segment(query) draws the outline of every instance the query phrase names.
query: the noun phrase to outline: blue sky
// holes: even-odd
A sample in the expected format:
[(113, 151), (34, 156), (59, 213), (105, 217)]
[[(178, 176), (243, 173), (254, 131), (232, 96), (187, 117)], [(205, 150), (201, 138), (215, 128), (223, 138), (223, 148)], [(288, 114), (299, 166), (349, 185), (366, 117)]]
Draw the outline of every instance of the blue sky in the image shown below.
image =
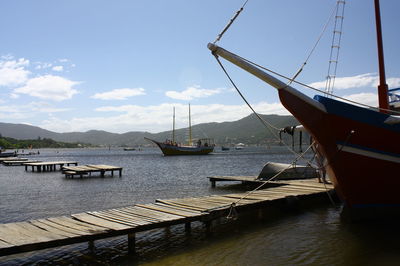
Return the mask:
[[(251, 113), (234, 90), (206, 47), (208, 42), (212, 42), (244, 1), (234, 0), (172, 1), (96, 0), (36, 0), (0, 1), (1, 14), (0, 19), (0, 122), (25, 123), (58, 132), (84, 131), (95, 129), (118, 133), (133, 131), (158, 132), (171, 129), (172, 107), (176, 107), (177, 127), (185, 127), (187, 123), (187, 104), (192, 103), (192, 123), (235, 121)], [(218, 44), (240, 55), (288, 76), (293, 76), (304, 61), (333, 10), (336, 0), (250, 0), (243, 12)], [(373, 6), (373, 0), (346, 1), (344, 25), (335, 93), (367, 104), (376, 105), (377, 62)], [(400, 55), (397, 50), (399, 41), (398, 35), (400, 0), (382, 0), (381, 7), (388, 83), (392, 87), (400, 87)], [(275, 90), (235, 67), (225, 63), (228, 70), (257, 112), (265, 114), (289, 114), (280, 104)], [(331, 23), (298, 80), (318, 87), (326, 79), (333, 23)], [(315, 93), (298, 88), (310, 95)]]

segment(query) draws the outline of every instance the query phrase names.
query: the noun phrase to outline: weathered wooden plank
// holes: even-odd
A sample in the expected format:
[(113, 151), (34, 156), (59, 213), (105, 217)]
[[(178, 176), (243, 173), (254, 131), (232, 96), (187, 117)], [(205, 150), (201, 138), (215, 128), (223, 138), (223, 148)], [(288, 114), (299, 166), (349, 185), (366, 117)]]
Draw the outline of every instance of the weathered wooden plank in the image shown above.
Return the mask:
[(170, 214), (183, 216), (188, 218), (189, 217), (193, 217), (197, 216), (201, 214), (200, 212), (195, 213), (191, 212), (190, 213), (187, 209), (185, 210), (178, 208), (174, 208), (169, 205), (161, 204), (162, 203), (158, 203), (154, 204), (150, 204), (142, 205), (140, 204), (136, 205), (144, 208), (158, 211), (163, 212)]
[(122, 209), (114, 209), (115, 212), (120, 213), (123, 215), (128, 215), (134, 217), (138, 219), (142, 219), (146, 221), (148, 221), (154, 223), (159, 222), (164, 220), (157, 218), (147, 216), (149, 215), (139, 214), (139, 213), (132, 210), (126, 209), (128, 208), (124, 208)]
[(122, 169), (122, 167), (107, 165), (86, 165), (89, 167), (96, 168), (94, 169), (107, 170), (117, 170)]
[(176, 220), (181, 219), (185, 216), (177, 215), (175, 215), (159, 211), (155, 210), (147, 209), (137, 206), (131, 206), (133, 207), (129, 207), (123, 208), (138, 214), (139, 215), (148, 216), (146, 217), (151, 217), (165, 221), (166, 220)]
[(274, 190), (270, 189), (272, 190), (264, 191), (253, 192), (256, 196), (258, 192), (261, 195), (271, 195), (269, 196), (274, 197), (278, 198), (281, 197), (283, 198), (287, 196), (291, 196), (296, 195), (298, 194), (292, 191), (286, 191)]
[(322, 187), (305, 186), (298, 184), (300, 185), (295, 185), (291, 184), (287, 186), (293, 188), (294, 188), (307, 190), (315, 192), (321, 192), (328, 191), (331, 189)]
[(0, 224), (0, 239), (5, 242), (15, 245), (24, 245), (30, 243), (36, 243), (41, 242), (45, 240), (47, 240), (42, 237), (40, 237), (33, 235), (28, 235), (24, 232), (23, 232), (16, 226), (12, 223), (7, 223), (9, 224)]
[(64, 236), (65, 237), (72, 237), (79, 236), (79, 234), (77, 234), (61, 230), (55, 227), (53, 227), (47, 224), (41, 222), (37, 220), (32, 220), (28, 222), (32, 224), (35, 226), (43, 229), (55, 234)]
[(108, 228), (114, 230), (123, 230), (130, 229), (133, 227), (128, 225), (117, 222), (107, 220), (93, 215), (89, 213), (79, 213), (77, 214), (72, 214), (71, 216), (75, 219), (84, 222)]
[(110, 229), (106, 228), (89, 224), (75, 220), (71, 217), (63, 216), (61, 217), (47, 218), (47, 220), (48, 220), (55, 223), (81, 231), (91, 233), (96, 233), (105, 232), (109, 230)]
[(307, 190), (298, 189), (287, 187), (280, 187), (278, 188), (274, 188), (270, 191), (280, 192), (289, 193), (296, 193), (297, 195), (301, 195), (312, 194), (316, 192), (307, 191)]
[(207, 207), (207, 209), (223, 208), (227, 206), (227, 205), (224, 201), (224, 203), (219, 202), (215, 202), (215, 201), (204, 198), (200, 198), (202, 199), (198, 199), (197, 202), (201, 203), (205, 203)]
[(59, 230), (68, 232), (76, 235), (83, 236), (90, 234), (89, 232), (76, 229), (65, 225), (61, 225), (57, 223), (55, 223), (46, 219), (40, 219), (36, 221), (58, 229)]
[(318, 192), (325, 191), (325, 189), (321, 188), (317, 188), (302, 186), (290, 185), (287, 185), (283, 186), (275, 187), (274, 189), (280, 188), (281, 189), (289, 189), (305, 191), (314, 192)]
[(112, 218), (120, 219), (126, 221), (132, 222), (138, 225), (145, 225), (156, 222), (153, 220), (144, 219), (133, 215), (125, 214), (118, 212), (114, 210), (106, 210), (108, 211), (97, 212), (95, 212), (109, 217)]
[[(242, 197), (245, 195), (240, 193), (238, 194), (227, 194), (222, 196), (223, 198), (230, 199), (239, 199), (243, 198), (242, 200), (240, 201), (240, 205), (251, 204), (253, 204), (259, 201), (258, 199), (253, 199), (249, 197), (250, 198), (244, 198)], [(232, 200), (232, 202), (236, 202), (236, 200)]]
[(34, 225), (29, 223), (30, 222), (19, 222), (17, 223), (13, 223), (14, 226), (22, 233), (31, 236), (33, 236), (38, 239), (41, 239), (42, 241), (57, 240), (64, 238), (64, 236), (62, 235), (56, 234), (43, 229), (35, 226)]
[(184, 198), (180, 199), (177, 199), (169, 201), (178, 204), (182, 204), (188, 206), (202, 208), (208, 209), (208, 208), (216, 206), (216, 203), (209, 202), (201, 200), (203, 199), (201, 198)]
[(172, 200), (156, 200), (156, 202), (159, 202), (164, 204), (178, 207), (186, 209), (199, 211), (202, 212), (208, 209), (207, 207), (196, 206), (195, 204), (186, 203), (180, 202), (176, 202)]
[(114, 217), (110, 217), (109, 215), (105, 215), (95, 212), (90, 212), (92, 215), (109, 221), (123, 224), (127, 225), (131, 227), (136, 227), (141, 225), (136, 222), (129, 221), (125, 219), (121, 219)]
[(8, 248), (14, 246), (12, 244), (5, 242), (4, 241), (0, 239), (0, 249)]

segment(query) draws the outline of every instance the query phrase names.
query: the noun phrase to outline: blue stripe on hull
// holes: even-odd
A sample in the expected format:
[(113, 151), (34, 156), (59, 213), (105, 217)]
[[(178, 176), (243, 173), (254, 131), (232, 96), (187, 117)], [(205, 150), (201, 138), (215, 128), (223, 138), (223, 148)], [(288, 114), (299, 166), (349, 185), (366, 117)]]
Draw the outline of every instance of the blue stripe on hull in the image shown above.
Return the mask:
[(357, 106), (353, 105), (343, 102), (331, 99), (320, 95), (317, 95), (313, 98), (324, 105), (328, 113), (340, 116), (345, 117), (352, 120), (357, 121), (364, 123), (381, 128), (384, 128), (393, 131), (400, 132), (400, 124), (391, 125), (384, 123), (389, 116), (389, 115)]

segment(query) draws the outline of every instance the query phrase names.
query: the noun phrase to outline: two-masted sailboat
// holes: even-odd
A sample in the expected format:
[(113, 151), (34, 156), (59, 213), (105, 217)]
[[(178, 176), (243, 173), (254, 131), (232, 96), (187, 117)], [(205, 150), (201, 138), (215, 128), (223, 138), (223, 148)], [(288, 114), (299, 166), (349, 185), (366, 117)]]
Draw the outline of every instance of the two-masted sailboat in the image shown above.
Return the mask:
[(154, 143), (159, 147), (163, 154), (167, 156), (174, 155), (206, 155), (214, 151), (214, 142), (212, 138), (206, 138), (198, 139), (195, 143), (192, 138), (191, 118), (190, 103), (189, 106), (189, 137), (188, 144), (184, 145), (176, 142), (175, 137), (175, 108), (173, 108), (173, 123), (172, 138), (171, 140), (167, 139), (165, 142), (161, 142), (147, 138), (144, 138)]
[(279, 80), (249, 61), (218, 46), (214, 43), (210, 43), (208, 47), (216, 57), (221, 57), (227, 60), (264, 81), (278, 90), (281, 103), (291, 112), (312, 136), (316, 143), (318, 150), (326, 159), (324, 166), (339, 195), (349, 209), (359, 213), (362, 209), (370, 211), (392, 210), (396, 212), (400, 210), (400, 195), (398, 191), (400, 184), (400, 118), (396, 116), (389, 110), (388, 97), (388, 88), (385, 78), (380, 17), (379, 0), (375, 0), (375, 12), (377, 33), (380, 83), (378, 87), (379, 106), (376, 110), (359, 106), (323, 96), (317, 95), (312, 99), (295, 89), (290, 85)]

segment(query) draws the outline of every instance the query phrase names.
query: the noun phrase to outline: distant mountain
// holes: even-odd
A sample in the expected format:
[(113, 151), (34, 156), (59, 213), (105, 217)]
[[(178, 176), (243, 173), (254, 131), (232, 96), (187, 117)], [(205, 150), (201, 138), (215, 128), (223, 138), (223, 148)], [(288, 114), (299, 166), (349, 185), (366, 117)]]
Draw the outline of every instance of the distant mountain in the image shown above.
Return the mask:
[[(97, 130), (92, 130), (85, 132), (80, 132), (58, 133), (50, 131), (34, 126), (22, 124), (0, 123), (0, 134), (5, 137), (11, 137), (17, 139), (26, 139), (49, 138), (57, 141), (66, 142), (73, 142), (88, 143), (98, 145), (128, 146), (149, 144), (143, 139), (146, 137), (162, 141), (171, 138), (172, 131), (167, 131), (154, 134), (147, 132), (129, 132), (120, 134)], [(213, 123), (205, 123), (192, 126), (192, 132), (193, 138), (204, 138), (206, 137), (213, 138), (217, 144), (232, 144), (241, 142), (247, 144), (264, 144), (277, 142), (276, 138), (270, 132), (258, 119), (254, 114), (253, 114), (239, 120), (231, 122)], [(262, 118), (278, 128), (296, 125), (299, 124), (293, 116), (265, 115), (261, 115)], [(188, 128), (175, 130), (176, 140), (179, 142), (186, 142), (188, 138)]]

